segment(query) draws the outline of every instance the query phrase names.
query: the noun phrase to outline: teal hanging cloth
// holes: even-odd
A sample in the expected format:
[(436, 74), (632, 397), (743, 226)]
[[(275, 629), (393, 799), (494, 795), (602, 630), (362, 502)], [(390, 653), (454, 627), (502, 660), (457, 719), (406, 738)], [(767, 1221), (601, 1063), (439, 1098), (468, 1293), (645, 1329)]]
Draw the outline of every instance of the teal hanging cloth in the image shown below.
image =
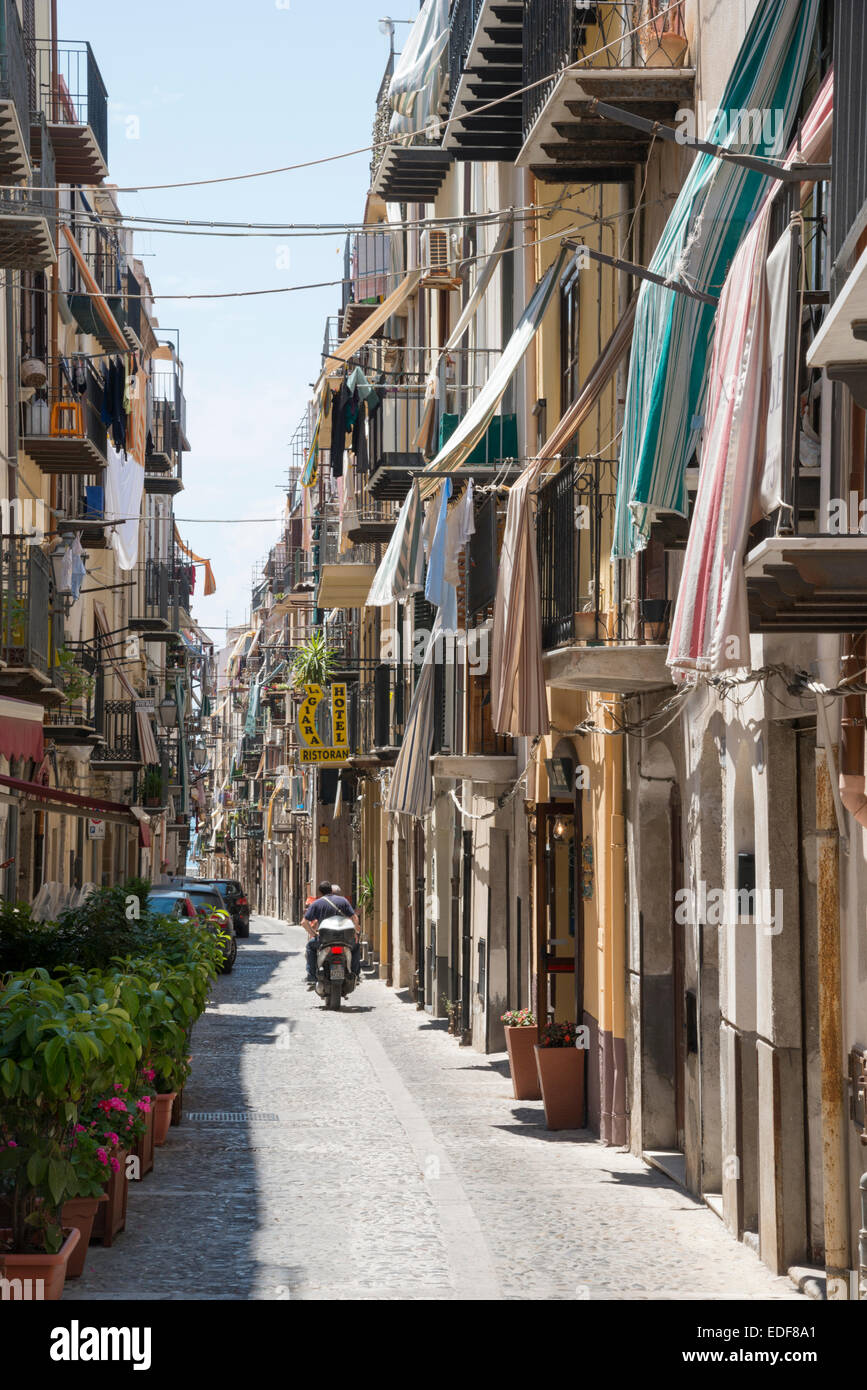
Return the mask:
[[(647, 546), (653, 516), (661, 510), (687, 515), (685, 470), (698, 442), (705, 382), (712, 341), (715, 306), (645, 280), (640, 287), (632, 346), (618, 475), (613, 557), (628, 557)], [(807, 69), (819, 0), (760, 0), (706, 139), (749, 155), (782, 157), (798, 105)], [(705, 153), (698, 153), (649, 264), (652, 272), (718, 297), (740, 241), (771, 181), (763, 175)]]

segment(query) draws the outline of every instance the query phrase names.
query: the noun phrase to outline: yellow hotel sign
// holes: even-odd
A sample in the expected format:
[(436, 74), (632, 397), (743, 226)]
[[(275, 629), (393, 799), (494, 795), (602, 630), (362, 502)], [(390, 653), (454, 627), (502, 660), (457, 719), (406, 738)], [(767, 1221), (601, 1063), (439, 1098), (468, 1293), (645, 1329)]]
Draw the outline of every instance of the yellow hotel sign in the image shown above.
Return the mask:
[(324, 692), (319, 685), (305, 685), (305, 698), (300, 707), (298, 718), (298, 729), (300, 741), (299, 758), (301, 764), (337, 764), (345, 762), (349, 755), (346, 686), (343, 682), (331, 685), (331, 705), (333, 742), (330, 747), (323, 744), (315, 726), (315, 711), (324, 698)]

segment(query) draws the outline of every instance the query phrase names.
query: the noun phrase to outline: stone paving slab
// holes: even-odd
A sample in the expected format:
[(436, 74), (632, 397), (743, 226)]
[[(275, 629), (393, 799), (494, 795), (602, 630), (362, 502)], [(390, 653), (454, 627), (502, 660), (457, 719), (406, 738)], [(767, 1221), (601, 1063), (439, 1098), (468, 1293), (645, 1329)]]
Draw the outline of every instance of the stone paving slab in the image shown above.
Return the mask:
[[(337, 1015), (303, 986), (303, 931), (259, 916), (241, 946), (234, 972), (216, 983), (212, 1004), (195, 1029), (193, 1077), (185, 1092), (185, 1118), (157, 1153), (154, 1172), (130, 1189), (127, 1227), (110, 1250), (91, 1246), (85, 1276), (66, 1285), (66, 1301), (168, 1298), (285, 1300), (626, 1299), (799, 1299), (789, 1279), (773, 1277), (751, 1251), (733, 1241), (713, 1212), (627, 1153), (607, 1148), (585, 1132), (548, 1133), (540, 1103), (514, 1101), (503, 1056), (488, 1058), (460, 1046), (437, 1024), (379, 981), (367, 980)], [(240, 1121), (189, 1118), (215, 1112), (248, 1115)]]

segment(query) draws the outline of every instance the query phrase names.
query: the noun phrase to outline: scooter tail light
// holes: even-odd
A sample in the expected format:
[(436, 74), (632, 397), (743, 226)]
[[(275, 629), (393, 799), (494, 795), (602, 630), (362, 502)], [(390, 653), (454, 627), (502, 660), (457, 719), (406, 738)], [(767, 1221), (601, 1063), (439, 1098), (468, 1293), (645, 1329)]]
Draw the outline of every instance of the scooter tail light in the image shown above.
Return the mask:
[(342, 955), (344, 950), (343, 946), (339, 945), (334, 945), (330, 948), (333, 955)]

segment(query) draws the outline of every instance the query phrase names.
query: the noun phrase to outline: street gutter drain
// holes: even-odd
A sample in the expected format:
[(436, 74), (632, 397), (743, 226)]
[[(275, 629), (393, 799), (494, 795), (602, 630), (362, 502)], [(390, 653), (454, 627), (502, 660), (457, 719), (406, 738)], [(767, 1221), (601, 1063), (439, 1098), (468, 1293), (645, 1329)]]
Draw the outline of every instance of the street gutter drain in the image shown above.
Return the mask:
[(190, 1112), (185, 1115), (186, 1119), (192, 1121), (237, 1123), (279, 1122), (279, 1117), (276, 1113), (256, 1112)]

